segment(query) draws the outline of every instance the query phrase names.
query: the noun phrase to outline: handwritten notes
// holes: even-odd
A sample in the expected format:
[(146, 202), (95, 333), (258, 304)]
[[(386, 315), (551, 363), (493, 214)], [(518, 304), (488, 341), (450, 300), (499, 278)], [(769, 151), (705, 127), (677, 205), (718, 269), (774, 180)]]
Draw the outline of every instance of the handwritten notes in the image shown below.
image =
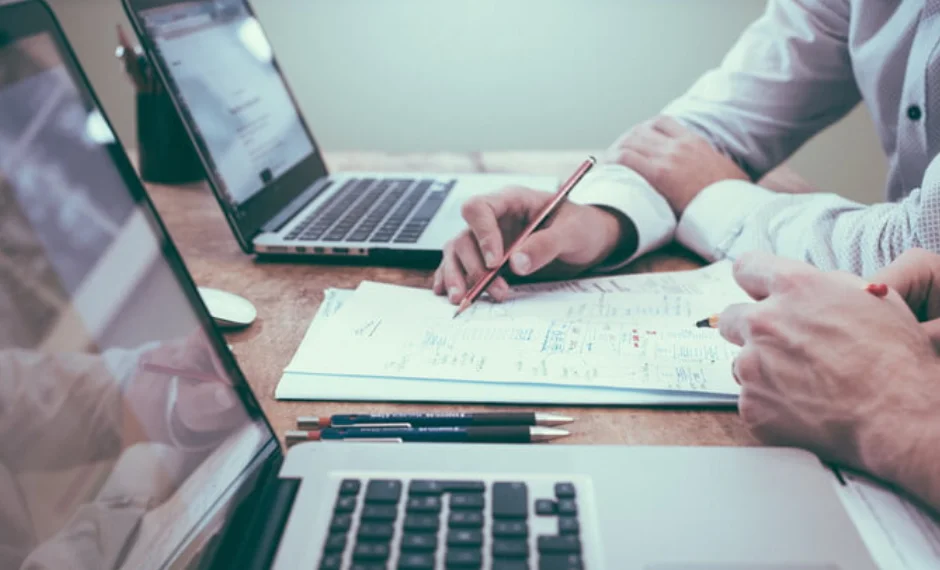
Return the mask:
[(712, 330), (694, 329), (692, 322), (746, 298), (730, 279), (730, 266), (690, 272), (617, 277), (518, 287), (506, 303), (478, 302), (457, 319), (452, 319), (454, 306), (426, 290), (366, 282), (346, 298), (328, 321), (311, 332), (286, 371), (335, 376), (364, 376), (482, 382), (563, 385), (726, 394), (737, 394), (738, 387), (731, 376), (730, 365), (737, 349)]

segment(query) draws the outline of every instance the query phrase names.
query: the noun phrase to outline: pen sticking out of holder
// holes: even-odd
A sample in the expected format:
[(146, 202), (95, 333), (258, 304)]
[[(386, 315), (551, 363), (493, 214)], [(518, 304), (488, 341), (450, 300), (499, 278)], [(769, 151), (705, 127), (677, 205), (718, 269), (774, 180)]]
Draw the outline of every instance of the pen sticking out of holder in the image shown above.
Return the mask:
[(136, 48), (131, 45), (123, 30), (119, 25), (118, 30), (119, 45), (116, 54), (136, 91), (135, 105), (137, 124), (138, 155), (140, 176), (146, 182), (175, 185), (197, 182), (205, 179), (204, 170), (187, 132), (171, 99), (140, 48)]

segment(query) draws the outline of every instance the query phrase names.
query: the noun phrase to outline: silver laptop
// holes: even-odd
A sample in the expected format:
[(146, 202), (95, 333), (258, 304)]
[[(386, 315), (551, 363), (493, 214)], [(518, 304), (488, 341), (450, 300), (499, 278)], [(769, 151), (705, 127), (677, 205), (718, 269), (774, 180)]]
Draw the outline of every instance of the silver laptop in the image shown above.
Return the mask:
[(40, 0), (0, 4), (0, 409), (0, 568), (128, 569), (436, 569), (863, 570), (875, 568), (837, 493), (838, 479), (812, 455), (792, 449), (465, 444), (303, 443), (284, 452), (207, 310), (50, 12)]
[[(464, 227), (459, 208), (470, 197), (515, 184), (553, 191), (557, 182), (553, 177), (482, 174), (438, 174), (414, 172), (327, 172), (327, 167), (284, 78), (263, 29), (245, 0), (124, 0), (125, 8), (171, 95), (202, 158), (209, 181), (243, 250), (260, 254), (367, 257), (379, 262), (437, 260), (445, 243)], [(349, 126), (361, 130), (365, 125)]]

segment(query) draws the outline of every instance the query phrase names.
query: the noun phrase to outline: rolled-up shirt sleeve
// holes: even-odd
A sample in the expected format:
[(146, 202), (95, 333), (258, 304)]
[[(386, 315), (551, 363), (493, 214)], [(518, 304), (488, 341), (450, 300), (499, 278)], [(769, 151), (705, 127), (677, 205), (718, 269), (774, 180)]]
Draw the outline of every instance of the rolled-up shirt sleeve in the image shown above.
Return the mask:
[(764, 14), (746, 29), (718, 67), (705, 74), (683, 95), (665, 107), (663, 114), (671, 116), (709, 140), (714, 147), (732, 159), (755, 181), (784, 161), (811, 137), (847, 114), (861, 99), (853, 73), (848, 44), (849, 26), (849, 2), (828, 2), (817, 0), (770, 0)]
[(917, 247), (940, 253), (940, 155), (933, 160), (925, 175), (921, 187), (913, 190), (900, 202), (864, 205), (831, 193), (801, 194), (777, 194), (745, 181), (723, 181), (708, 187), (690, 203), (677, 227), (676, 240), (710, 261), (736, 257), (747, 250), (760, 249), (771, 251), (779, 255), (805, 261), (823, 269), (835, 269), (868, 276), (891, 262), (907, 249)]
[(668, 203), (644, 178), (632, 170), (618, 164), (602, 164), (592, 170), (572, 192), (568, 200), (574, 203), (603, 207), (613, 210), (629, 219), (636, 226), (638, 243), (637, 248), (618, 259), (612, 259), (594, 269), (597, 273), (616, 270), (628, 264), (641, 255), (660, 248), (673, 240), (677, 222), (675, 215)]

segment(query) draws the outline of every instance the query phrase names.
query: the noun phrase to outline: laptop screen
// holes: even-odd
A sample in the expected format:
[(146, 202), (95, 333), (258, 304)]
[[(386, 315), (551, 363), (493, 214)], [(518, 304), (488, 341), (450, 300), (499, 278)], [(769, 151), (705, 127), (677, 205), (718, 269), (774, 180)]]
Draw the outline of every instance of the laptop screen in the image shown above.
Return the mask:
[(148, 569), (166, 567), (173, 560), (184, 560), (219, 521), (221, 510), (248, 469), (270, 445), (273, 436), (216, 334), (206, 327), (207, 318), (174, 249), (142, 200), (139, 188), (106, 120), (82, 82), (45, 11), (36, 2), (0, 7), (0, 568)]
[(140, 16), (148, 36), (164, 62), (178, 96), (211, 161), (218, 189), (227, 203), (234, 208), (242, 205), (273, 181), (281, 177), (314, 152), (314, 143), (307, 132), (286, 85), (275, 64), (272, 50), (258, 21), (241, 0), (207, 0), (173, 4), (141, 11)]

